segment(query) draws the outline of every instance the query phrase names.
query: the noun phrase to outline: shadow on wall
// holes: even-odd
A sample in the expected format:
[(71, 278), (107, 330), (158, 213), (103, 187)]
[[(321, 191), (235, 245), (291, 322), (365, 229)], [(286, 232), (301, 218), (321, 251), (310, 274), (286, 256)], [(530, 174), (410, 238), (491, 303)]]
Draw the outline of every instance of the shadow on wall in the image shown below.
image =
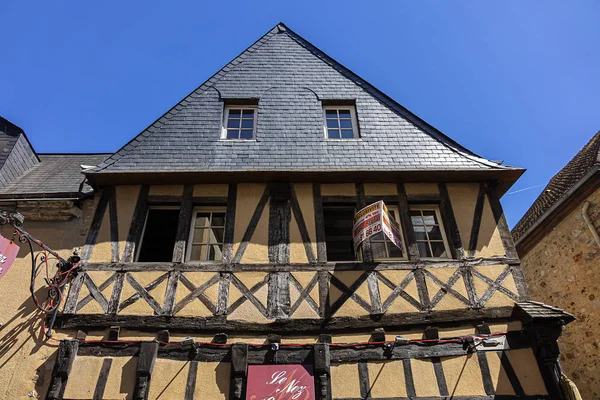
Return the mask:
[[(20, 306), (17, 313), (12, 316), (0, 329), (0, 376), (3, 369), (21, 350), (30, 340), (34, 340), (34, 345), (28, 355), (34, 355), (41, 347), (46, 346), (56, 349), (59, 343), (46, 341), (41, 329), (42, 313), (35, 305), (31, 298), (28, 297)], [(37, 370), (36, 390), (38, 394), (45, 393), (48, 386), (53, 365), (56, 351), (52, 356), (45, 361)], [(36, 291), (36, 296), (43, 298), (46, 294), (47, 288), (41, 288)], [(23, 333), (27, 333), (27, 337), (19, 345), (19, 339)]]

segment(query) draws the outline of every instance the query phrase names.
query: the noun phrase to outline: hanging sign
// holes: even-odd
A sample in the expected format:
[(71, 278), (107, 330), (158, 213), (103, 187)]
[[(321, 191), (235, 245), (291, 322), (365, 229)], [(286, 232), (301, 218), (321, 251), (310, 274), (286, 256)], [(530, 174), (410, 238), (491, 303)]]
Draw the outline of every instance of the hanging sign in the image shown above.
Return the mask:
[(382, 231), (398, 248), (402, 249), (401, 233), (399, 224), (390, 216), (386, 206), (382, 200), (367, 206), (355, 214), (353, 226), (353, 237), (355, 252), (361, 243), (366, 239)]
[(16, 258), (19, 251), (19, 247), (12, 241), (7, 239), (0, 235), (0, 278), (2, 278), (7, 272)]
[(311, 365), (248, 365), (247, 394), (246, 398), (250, 400), (315, 400), (315, 396), (313, 370)]

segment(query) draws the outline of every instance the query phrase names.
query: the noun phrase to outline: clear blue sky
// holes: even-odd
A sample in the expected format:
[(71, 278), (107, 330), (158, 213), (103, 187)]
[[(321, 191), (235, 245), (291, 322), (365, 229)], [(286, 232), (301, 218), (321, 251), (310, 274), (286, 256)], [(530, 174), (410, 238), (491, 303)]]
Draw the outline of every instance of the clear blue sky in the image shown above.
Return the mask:
[(510, 225), (514, 225), (537, 196), (547, 182), (600, 128), (600, 1), (501, 1), (493, 2), (373, 1), (228, 1), (118, 1), (37, 1), (4, 0), (0, 5), (2, 25), (0, 75), (0, 114), (23, 128), (38, 152), (114, 152), (273, 26), (281, 21), (450, 137), (484, 157), (528, 169), (512, 190), (541, 186), (505, 196), (503, 202)]

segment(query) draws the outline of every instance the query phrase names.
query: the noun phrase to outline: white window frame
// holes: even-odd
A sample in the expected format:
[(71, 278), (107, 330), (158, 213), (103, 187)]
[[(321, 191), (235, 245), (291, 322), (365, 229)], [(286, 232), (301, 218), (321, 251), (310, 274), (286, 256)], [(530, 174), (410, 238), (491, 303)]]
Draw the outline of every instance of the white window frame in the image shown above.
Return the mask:
[[(386, 205), (388, 211), (393, 211), (395, 215), (395, 221), (399, 224), (400, 228), (400, 233), (401, 241), (403, 248), (402, 247), (403, 253), (403, 257), (395, 257), (379, 258), (375, 258), (374, 261), (383, 262), (387, 261), (402, 260), (408, 260), (408, 250), (404, 238), (402, 228), (402, 224), (399, 219), (400, 215), (398, 206), (394, 205)], [(383, 243), (391, 243), (391, 245), (395, 245), (391, 241), (385, 234), (383, 231), (381, 233), (384, 238)], [(381, 240), (376, 242), (381, 243)], [(371, 244), (372, 242), (372, 236), (371, 238)], [(361, 256), (362, 259), (362, 253)]]
[(446, 233), (444, 227), (444, 222), (441, 216), (440, 210), (438, 204), (409, 204), (409, 215), (411, 218), (411, 225), (410, 229), (414, 230), (414, 226), (412, 223), (412, 216), (410, 216), (410, 211), (434, 211), (437, 219), (445, 250), (447, 257), (434, 257), (429, 238), (426, 232), (428, 238), (427, 243), (429, 247), (432, 257), (424, 257), (419, 254), (419, 258), (424, 259), (452, 259), (452, 254), (450, 251), (449, 245)]
[[(225, 105), (224, 114), (223, 112), (224, 117), (222, 122), (221, 133), (221, 140), (238, 141), (247, 141), (256, 140), (256, 132), (258, 109), (258, 105), (237, 105), (233, 104), (231, 105)], [(231, 139), (227, 138), (227, 134), (228, 130), (227, 127), (229, 116), (229, 112), (233, 109), (235, 110), (240, 109), (243, 115), (244, 110), (254, 110), (254, 116), (252, 134), (252, 139), (245, 139), (239, 138)], [(240, 125), (240, 129), (238, 129), (238, 133), (242, 127)]]
[[(324, 135), (326, 140), (338, 141), (342, 140), (356, 140), (360, 139), (358, 129), (355, 106), (353, 105), (328, 105), (323, 107), (323, 123)], [(351, 115), (353, 138), (340, 138), (339, 139), (333, 138), (329, 138), (328, 133), (326, 111), (328, 110), (349, 110)], [(339, 115), (338, 120), (339, 122)]]
[(138, 262), (139, 255), (146, 232), (146, 228), (148, 216), (151, 210), (180, 210), (180, 206), (148, 206), (146, 212), (144, 223), (138, 246), (135, 250), (135, 256), (134, 258), (135, 262)]
[[(186, 251), (186, 260), (190, 262), (201, 263), (222, 263), (222, 259), (220, 260), (191, 260), (191, 255), (194, 235), (195, 229), (195, 224), (196, 216), (198, 212), (225, 213), (225, 219), (224, 224), (227, 223), (226, 207), (210, 206), (198, 206), (193, 209), (190, 225), (190, 231), (189, 233)], [(225, 230), (225, 225), (223, 227)]]

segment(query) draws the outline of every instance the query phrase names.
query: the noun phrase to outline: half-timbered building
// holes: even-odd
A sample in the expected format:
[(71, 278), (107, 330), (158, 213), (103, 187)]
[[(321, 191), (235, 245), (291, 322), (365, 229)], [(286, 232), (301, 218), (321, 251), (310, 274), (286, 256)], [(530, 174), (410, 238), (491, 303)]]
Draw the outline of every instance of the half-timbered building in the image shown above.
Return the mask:
[[(499, 398), (561, 399), (557, 338), (572, 316), (558, 309), (530, 301), (515, 248), (499, 200), (524, 170), (485, 159), (464, 148), (280, 23), (115, 153), (82, 168), (89, 190), (68, 200), (82, 212), (58, 223), (52, 216), (37, 221), (30, 231), (41, 237), (71, 234), (72, 241), (57, 248), (81, 247), (81, 261), (53, 327), (60, 342), (56, 350), (37, 338), (30, 354), (55, 354), (49, 359), (26, 361), (26, 369), (38, 377), (38, 394), (49, 399), (263, 399), (484, 399)], [(356, 252), (353, 246), (353, 217), (358, 210), (382, 199), (401, 228), (401, 246), (396, 246), (381, 232), (364, 241)], [(5, 393), (18, 393), (17, 382), (27, 388), (27, 376), (19, 378), (16, 365)], [(9, 274), (26, 276), (27, 255), (23, 254)], [(13, 206), (18, 210), (19, 184), (31, 171), (12, 183)], [(14, 290), (3, 285), (6, 292), (26, 302), (17, 283)], [(15, 307), (2, 317), (8, 319), (17, 312)]]

